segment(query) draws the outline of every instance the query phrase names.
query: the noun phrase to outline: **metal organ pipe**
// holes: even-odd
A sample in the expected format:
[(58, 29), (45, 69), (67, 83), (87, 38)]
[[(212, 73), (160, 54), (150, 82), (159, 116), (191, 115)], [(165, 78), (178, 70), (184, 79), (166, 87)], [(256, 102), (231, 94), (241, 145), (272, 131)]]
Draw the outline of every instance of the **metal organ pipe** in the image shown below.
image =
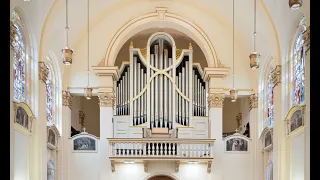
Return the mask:
[[(168, 116), (169, 125), (169, 129), (173, 128), (172, 127), (172, 117), (175, 117), (173, 116), (169, 116), (171, 115), (173, 111), (172, 110), (173, 101), (172, 100), (172, 85), (170, 81), (169, 80), (168, 78), (168, 91), (169, 95), (168, 100), (169, 104), (168, 102), (168, 114), (167, 118)], [(172, 58), (167, 59), (169, 60), (169, 65), (167, 66), (171, 66), (172, 64)], [(172, 78), (172, 70), (171, 71), (170, 69), (169, 74)]]
[[(159, 116), (160, 126), (158, 127), (163, 127), (163, 74), (160, 74), (159, 77)], [(162, 56), (163, 50), (163, 40), (160, 39), (159, 42), (160, 40), (159, 48), (160, 46), (159, 53), (159, 58), (158, 62), (159, 66), (159, 69), (162, 70), (163, 60), (163, 54)]]
[[(150, 100), (151, 104), (150, 102), (151, 123), (151, 128), (155, 127), (154, 126), (154, 88), (155, 90), (154, 85), (155, 85), (154, 80), (154, 78), (151, 82), (151, 86), (150, 91), (151, 91), (150, 96)], [(151, 54), (150, 56), (151, 66), (155, 67), (154, 66), (154, 54)], [(154, 72), (155, 71), (151, 69), (150, 72), (151, 70), (151, 75), (149, 76), (153, 76)]]
[[(186, 76), (185, 83), (185, 94), (188, 98), (189, 96), (189, 78), (186, 77), (189, 77), (189, 61), (186, 61), (185, 64), (186, 65), (185, 68), (185, 78)], [(189, 126), (189, 102), (187, 101), (186, 100), (185, 116), (185, 125)]]
[[(164, 80), (164, 106), (167, 106), (165, 107), (164, 108), (164, 126), (165, 128), (168, 127), (168, 108), (167, 110), (168, 106), (167, 107), (168, 103), (168, 78), (165, 76), (163, 76)], [(164, 65), (163, 69), (165, 69), (167, 67), (168, 63), (168, 53), (167, 49), (164, 49)]]
[[(160, 77), (156, 76), (155, 79), (155, 102), (154, 100), (155, 106), (155, 127), (158, 128), (159, 114), (158, 108), (159, 104), (159, 85), (158, 78)], [(158, 62), (158, 45), (155, 45), (154, 49), (155, 53), (154, 52), (155, 56), (155, 68), (159, 69)]]

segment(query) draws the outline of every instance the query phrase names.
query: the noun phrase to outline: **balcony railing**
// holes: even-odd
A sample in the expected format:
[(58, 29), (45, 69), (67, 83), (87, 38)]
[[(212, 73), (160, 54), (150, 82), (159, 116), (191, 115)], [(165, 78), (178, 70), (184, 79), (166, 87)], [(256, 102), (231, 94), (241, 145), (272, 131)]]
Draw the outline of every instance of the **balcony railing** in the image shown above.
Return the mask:
[(164, 160), (167, 159), (189, 159), (213, 159), (213, 147), (214, 139), (191, 139), (169, 138), (143, 138), (139, 139), (131, 138), (108, 138), (110, 150), (110, 159), (119, 158), (130, 158), (147, 159), (160, 158)]

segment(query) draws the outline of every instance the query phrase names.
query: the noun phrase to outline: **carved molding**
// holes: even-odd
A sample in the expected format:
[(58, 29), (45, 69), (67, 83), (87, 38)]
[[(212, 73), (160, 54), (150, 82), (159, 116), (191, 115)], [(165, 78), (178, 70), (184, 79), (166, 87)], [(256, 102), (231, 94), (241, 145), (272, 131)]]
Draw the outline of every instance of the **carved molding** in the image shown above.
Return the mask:
[(99, 93), (99, 106), (102, 107), (114, 107), (115, 100), (115, 96), (113, 92), (112, 94), (111, 92), (109, 93)]
[(163, 7), (158, 7), (157, 6), (156, 11), (158, 15), (159, 20), (165, 20), (165, 15), (167, 11), (167, 8)]
[(113, 173), (114, 172), (116, 171), (115, 168), (115, 161), (113, 160), (110, 161), (111, 165), (111, 169)]
[(251, 94), (248, 99), (249, 105), (249, 111), (251, 111), (251, 109), (256, 108), (258, 108), (258, 93), (254, 93), (256, 94)]
[(105, 58), (102, 58), (98, 65), (98, 67), (104, 67), (105, 65)]
[(210, 173), (211, 173), (211, 169), (212, 161), (208, 161), (207, 166), (207, 172)]
[(68, 106), (71, 110), (72, 104), (72, 97), (69, 91), (62, 91), (62, 99), (63, 97), (62, 104), (64, 106)]
[(144, 167), (144, 172), (148, 173), (146, 172), (148, 172), (148, 162), (147, 161), (143, 161)]
[(280, 82), (281, 84), (281, 65), (277, 65), (271, 73), (272, 80), (273, 84), (273, 87), (276, 87)]
[(48, 77), (49, 69), (47, 67), (44, 62), (39, 62), (39, 79), (43, 81), (42, 82), (46, 83)]
[(216, 107), (223, 107), (223, 102), (225, 98), (225, 94), (223, 93), (210, 93), (208, 99), (208, 104), (209, 108)]
[(303, 33), (304, 44), (306, 48), (305, 51), (306, 54), (309, 50), (310, 48), (310, 25)]
[(179, 171), (179, 169), (180, 161), (175, 161), (175, 172), (178, 173)]

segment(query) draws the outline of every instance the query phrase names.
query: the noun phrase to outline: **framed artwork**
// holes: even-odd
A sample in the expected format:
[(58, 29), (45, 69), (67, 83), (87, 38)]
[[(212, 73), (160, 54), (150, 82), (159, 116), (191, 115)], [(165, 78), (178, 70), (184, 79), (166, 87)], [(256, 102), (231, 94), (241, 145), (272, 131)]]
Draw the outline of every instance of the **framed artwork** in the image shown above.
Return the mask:
[(83, 132), (77, 135), (73, 138), (73, 152), (97, 152), (97, 138), (96, 138), (92, 135), (87, 134), (89, 133)]
[(251, 139), (243, 135), (238, 133), (234, 133), (233, 135), (227, 136), (228, 137), (224, 138), (225, 144), (225, 152), (240, 153), (248, 153), (249, 151), (249, 140)]
[(303, 106), (293, 106), (288, 113), (286, 119), (285, 119), (287, 122), (287, 133), (290, 134), (290, 133), (299, 129), (305, 125), (304, 122), (305, 115), (304, 113), (305, 109), (305, 105)]
[(26, 103), (22, 102), (16, 103), (18, 102), (14, 102), (13, 104), (14, 108), (14, 123), (15, 129), (16, 129), (23, 132), (27, 134), (30, 134), (32, 127), (34, 116), (30, 108)]

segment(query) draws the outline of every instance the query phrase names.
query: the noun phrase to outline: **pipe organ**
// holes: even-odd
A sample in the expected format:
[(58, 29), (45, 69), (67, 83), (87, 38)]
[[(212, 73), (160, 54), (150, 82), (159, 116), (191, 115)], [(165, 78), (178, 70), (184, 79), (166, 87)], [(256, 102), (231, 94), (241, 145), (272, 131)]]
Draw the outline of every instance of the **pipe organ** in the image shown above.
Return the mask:
[(116, 105), (115, 116), (127, 116), (130, 127), (136, 126), (151, 129), (158, 128), (170, 130), (181, 127), (190, 127), (194, 125), (193, 122), (194, 117), (200, 116), (207, 117), (206, 106), (207, 98), (206, 83), (202, 78), (202, 72), (198, 65), (194, 64), (192, 55), (193, 51), (192, 48), (186, 49), (176, 49), (174, 40), (165, 33), (155, 33), (150, 37), (146, 48), (143, 49), (130, 47), (130, 62), (121, 69), (119, 78), (116, 83)]

